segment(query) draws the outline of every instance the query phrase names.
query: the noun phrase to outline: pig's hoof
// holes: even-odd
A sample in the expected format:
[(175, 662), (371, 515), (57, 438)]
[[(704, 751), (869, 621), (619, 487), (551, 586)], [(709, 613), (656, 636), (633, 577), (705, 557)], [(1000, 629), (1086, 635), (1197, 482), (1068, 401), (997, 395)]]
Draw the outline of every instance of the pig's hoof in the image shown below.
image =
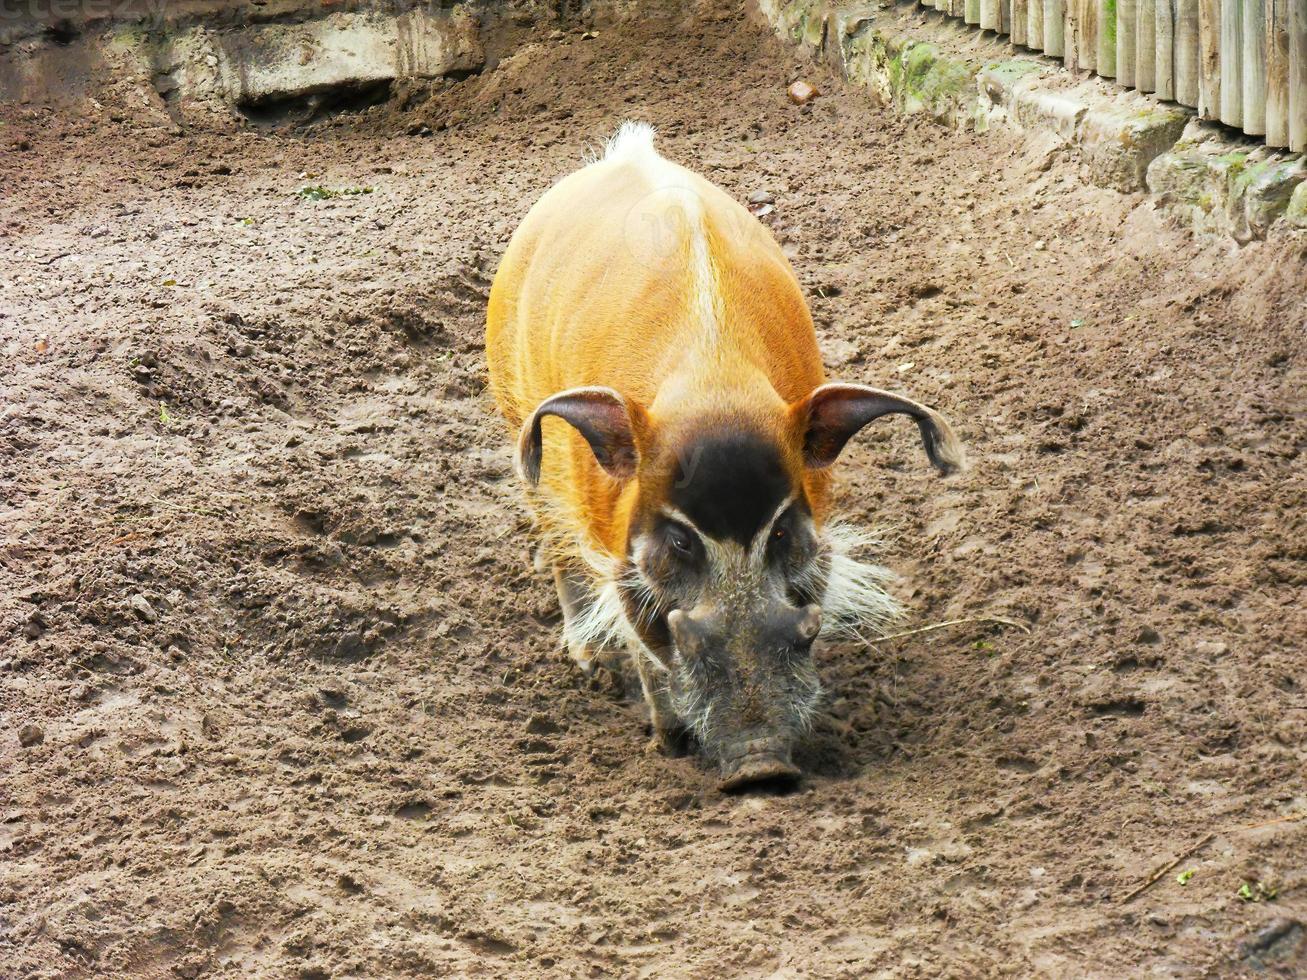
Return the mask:
[(577, 645), (568, 645), (567, 650), (568, 656), (586, 678), (593, 676), (595, 668), (595, 660), (588, 647)]
[(689, 735), (685, 730), (678, 728), (674, 729), (657, 729), (649, 743), (649, 751), (655, 751), (665, 756), (673, 758), (680, 758), (689, 754)]

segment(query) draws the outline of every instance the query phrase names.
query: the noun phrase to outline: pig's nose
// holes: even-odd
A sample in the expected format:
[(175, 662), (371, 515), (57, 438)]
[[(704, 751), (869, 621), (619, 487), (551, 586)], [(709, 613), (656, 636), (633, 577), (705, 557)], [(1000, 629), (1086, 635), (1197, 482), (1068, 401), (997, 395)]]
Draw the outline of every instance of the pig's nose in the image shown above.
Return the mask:
[(723, 792), (731, 792), (759, 788), (788, 789), (793, 787), (801, 776), (801, 771), (791, 762), (788, 746), (780, 739), (764, 736), (735, 741), (723, 756), (722, 775), (718, 785)]

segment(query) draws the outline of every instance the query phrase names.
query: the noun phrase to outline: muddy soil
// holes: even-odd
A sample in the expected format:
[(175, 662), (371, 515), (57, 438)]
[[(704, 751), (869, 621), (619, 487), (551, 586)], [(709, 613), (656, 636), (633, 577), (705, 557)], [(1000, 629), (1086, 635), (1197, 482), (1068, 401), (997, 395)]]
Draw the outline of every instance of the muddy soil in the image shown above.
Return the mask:
[[(1192, 238), (1143, 199), (1083, 187), (1070, 161), (997, 132), (980, 137), (901, 119), (807, 67), (746, 16), (726, 7), (712, 17), (540, 37), (494, 71), (413, 101), (288, 132), (190, 133), (10, 106), (1, 125), (0, 332), (5, 364), (0, 427), (0, 974), (7, 976), (1108, 976), (1292, 975), (1307, 968), (1307, 698), (1307, 523), (1304, 515), (1307, 265), (1301, 240), (1246, 246)], [(1030, 629), (966, 624), (884, 642), (826, 644), (818, 657), (831, 702), (805, 755), (810, 777), (791, 795), (722, 796), (694, 761), (645, 753), (645, 718), (613, 679), (583, 680), (559, 651), (556, 598), (530, 562), (528, 528), (503, 429), (484, 390), (483, 308), (499, 252), (535, 198), (627, 117), (656, 123), (664, 150), (743, 198), (762, 189), (776, 198), (767, 217), (808, 292), (833, 377), (905, 389), (955, 419), (975, 465), (942, 482), (927, 470), (910, 426), (882, 422), (845, 452), (839, 502), (848, 516), (889, 530), (883, 559), (899, 573), (907, 629), (964, 617), (1004, 616)], [(784, 88), (802, 72), (824, 90), (808, 108), (789, 104)], [(317, 200), (295, 194), (305, 184), (372, 191)], [(1156, 868), (1192, 849), (1149, 890), (1125, 900)]]

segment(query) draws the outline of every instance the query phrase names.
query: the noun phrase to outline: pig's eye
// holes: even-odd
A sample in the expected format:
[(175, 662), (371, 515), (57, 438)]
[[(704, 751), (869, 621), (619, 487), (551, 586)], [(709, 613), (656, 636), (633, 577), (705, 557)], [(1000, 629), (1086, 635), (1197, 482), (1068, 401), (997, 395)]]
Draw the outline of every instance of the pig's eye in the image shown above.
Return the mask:
[(665, 526), (665, 533), (669, 544), (673, 552), (682, 557), (688, 558), (693, 556), (694, 550), (694, 542), (693, 537), (689, 530), (677, 524), (669, 523)]
[(786, 538), (787, 534), (785, 528), (779, 526), (774, 528), (771, 534), (771, 541), (778, 542)]

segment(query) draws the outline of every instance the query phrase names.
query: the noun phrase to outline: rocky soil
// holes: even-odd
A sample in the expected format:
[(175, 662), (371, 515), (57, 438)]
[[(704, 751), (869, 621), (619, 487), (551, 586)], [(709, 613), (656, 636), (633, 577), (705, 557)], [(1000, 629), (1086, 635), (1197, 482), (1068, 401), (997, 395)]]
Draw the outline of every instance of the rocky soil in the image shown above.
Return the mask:
[[(0, 110), (0, 347), (0, 975), (28, 977), (731, 976), (1292, 976), (1307, 970), (1307, 603), (1306, 255), (1301, 237), (1238, 247), (1176, 229), (1144, 199), (1085, 187), (1059, 153), (901, 120), (805, 65), (730, 4), (686, 21), (540, 34), (491, 72), (304, 128), (182, 132), (118, 111)], [(484, 391), (483, 308), (499, 252), (534, 199), (627, 117), (656, 123), (664, 150), (741, 197), (770, 193), (769, 223), (808, 291), (833, 376), (904, 389), (950, 415), (970, 448), (972, 471), (940, 482), (924, 466), (910, 426), (882, 423), (852, 446), (842, 462), (842, 510), (890, 532), (886, 549), (912, 628), (963, 617), (1004, 616), (1030, 631), (974, 623), (881, 642), (826, 645), (818, 658), (832, 701), (805, 758), (810, 777), (791, 795), (722, 796), (693, 760), (645, 754), (644, 718), (614, 679), (582, 680), (559, 650), (552, 586), (535, 571), (506, 431)], [(807, 107), (791, 105), (785, 87), (801, 75), (823, 90)], [(1150, 889), (1128, 898), (1158, 868), (1183, 855)]]

